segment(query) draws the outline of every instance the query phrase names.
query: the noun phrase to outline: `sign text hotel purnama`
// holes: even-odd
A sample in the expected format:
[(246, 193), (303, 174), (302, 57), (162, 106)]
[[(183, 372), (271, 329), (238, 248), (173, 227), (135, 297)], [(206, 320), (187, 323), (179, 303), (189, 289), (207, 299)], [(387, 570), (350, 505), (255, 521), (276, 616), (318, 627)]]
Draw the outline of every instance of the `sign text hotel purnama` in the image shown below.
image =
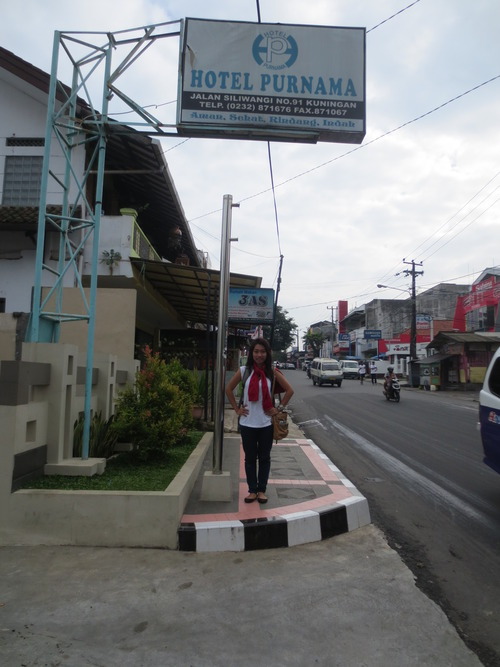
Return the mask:
[(178, 130), (180, 134), (204, 136), (230, 136), (234, 138), (285, 139), (303, 141), (324, 141), (361, 143), (365, 134), (365, 28), (349, 28), (233, 22), (186, 19), (183, 26), (180, 92), (178, 110)]

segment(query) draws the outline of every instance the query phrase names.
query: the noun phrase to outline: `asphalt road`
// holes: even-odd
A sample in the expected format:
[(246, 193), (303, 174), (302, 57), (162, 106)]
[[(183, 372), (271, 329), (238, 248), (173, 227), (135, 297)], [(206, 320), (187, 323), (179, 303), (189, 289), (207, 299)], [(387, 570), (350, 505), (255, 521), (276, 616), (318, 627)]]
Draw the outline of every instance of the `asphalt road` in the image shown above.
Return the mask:
[(303, 371), (285, 371), (295, 390), (292, 404), (293, 418), (368, 499), (373, 520), (414, 573), (418, 586), (441, 606), (466, 642), (488, 667), (500, 667), (500, 477), (483, 464), (479, 433), (476, 429), (478, 406), (471, 395), (448, 392), (428, 392), (402, 388), (401, 403), (387, 402), (383, 396), (381, 383), (373, 385), (368, 381), (344, 380), (341, 388), (326, 386), (314, 387)]

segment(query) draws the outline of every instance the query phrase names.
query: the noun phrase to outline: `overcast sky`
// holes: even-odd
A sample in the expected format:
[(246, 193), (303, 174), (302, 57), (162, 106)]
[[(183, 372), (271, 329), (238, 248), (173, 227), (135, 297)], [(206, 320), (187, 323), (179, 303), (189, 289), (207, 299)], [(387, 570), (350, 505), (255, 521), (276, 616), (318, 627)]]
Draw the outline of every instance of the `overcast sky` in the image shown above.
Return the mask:
[[(266, 142), (171, 137), (162, 141), (166, 159), (197, 246), (209, 254), (213, 268), (219, 268), (222, 200), (226, 193), (242, 206), (233, 210), (232, 236), (240, 240), (231, 247), (231, 271), (263, 276), (262, 287), (276, 287), (280, 253), (284, 258), (279, 302), (294, 319), (302, 335), (310, 323), (331, 318), (330, 306), (345, 298), (351, 308), (376, 298), (404, 298), (403, 292), (376, 289), (379, 282), (407, 289), (411, 282), (403, 273), (403, 259), (423, 262), (424, 275), (416, 280), (420, 292), (439, 282), (471, 283), (484, 268), (500, 264), (500, 159), (500, 3), (493, 0), (327, 0), (260, 0), (261, 22), (366, 27), (367, 133), (361, 146), (333, 143), (305, 144), (271, 143), (271, 159), (275, 188), (277, 225)], [(45, 71), (50, 72), (54, 31), (117, 31), (189, 17), (257, 21), (257, 0), (87, 0), (83, 3), (70, 3), (65, 0), (26, 0), (22, 3), (4, 3), (0, 28), (1, 45)], [(139, 59), (123, 82), (127, 94), (166, 123), (175, 123), (179, 37), (161, 39)]]

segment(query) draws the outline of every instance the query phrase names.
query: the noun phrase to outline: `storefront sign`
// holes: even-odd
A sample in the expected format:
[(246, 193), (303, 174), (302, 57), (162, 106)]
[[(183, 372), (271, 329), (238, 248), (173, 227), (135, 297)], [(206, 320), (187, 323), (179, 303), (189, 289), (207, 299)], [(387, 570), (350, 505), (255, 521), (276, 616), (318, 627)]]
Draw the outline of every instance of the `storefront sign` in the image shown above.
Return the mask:
[(369, 329), (365, 329), (364, 332), (364, 340), (368, 340), (372, 339), (377, 340), (381, 339), (382, 334), (381, 330)]
[(500, 283), (496, 283), (494, 277), (489, 277), (489, 278), (477, 284), (472, 286), (470, 294), (466, 295), (463, 299), (463, 305), (465, 312), (468, 312), (491, 305), (496, 305), (500, 298)]
[(216, 136), (229, 138), (312, 142), (321, 141), (349, 143), (361, 143), (365, 135), (365, 28), (255, 23), (208, 20), (188, 18), (183, 21), (180, 86), (177, 116), (178, 133), (189, 136)]
[(274, 289), (261, 289), (229, 288), (228, 311), (228, 321), (233, 322), (263, 324), (272, 324), (273, 320), (274, 306)]
[(430, 315), (422, 314), (417, 314), (416, 317), (416, 326), (417, 330), (426, 330), (430, 329), (432, 318)]
[(408, 355), (410, 352), (410, 345), (408, 344), (392, 344), (387, 346), (387, 354), (391, 355), (394, 354), (403, 354)]

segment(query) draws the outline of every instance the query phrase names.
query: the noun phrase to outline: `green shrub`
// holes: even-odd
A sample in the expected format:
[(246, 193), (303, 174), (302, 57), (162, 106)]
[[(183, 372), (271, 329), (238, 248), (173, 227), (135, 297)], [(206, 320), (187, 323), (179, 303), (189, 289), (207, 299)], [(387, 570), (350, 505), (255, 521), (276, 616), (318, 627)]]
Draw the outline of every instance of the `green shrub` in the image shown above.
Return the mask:
[(191, 371), (185, 368), (177, 358), (174, 358), (166, 364), (166, 376), (170, 381), (173, 384), (178, 387), (181, 392), (185, 395), (186, 400), (190, 405), (196, 401), (198, 396), (198, 376), (196, 371)]
[[(112, 416), (107, 420), (103, 420), (101, 411), (93, 415), (90, 425), (89, 442), (89, 457), (108, 458), (112, 455), (117, 441), (117, 434), (113, 427), (114, 416)], [(73, 446), (73, 457), (82, 457), (83, 432), (84, 428), (84, 415), (82, 414), (74, 423)]]
[(190, 399), (188, 380), (184, 374), (190, 372), (183, 369), (179, 362), (167, 364), (158, 355), (151, 352), (150, 348), (146, 346), (144, 366), (136, 374), (135, 387), (128, 387), (120, 394), (117, 402), (114, 428), (120, 439), (131, 441), (138, 457), (143, 460), (164, 458), (169, 448), (181, 442), (192, 422), (191, 411), (192, 400)]

